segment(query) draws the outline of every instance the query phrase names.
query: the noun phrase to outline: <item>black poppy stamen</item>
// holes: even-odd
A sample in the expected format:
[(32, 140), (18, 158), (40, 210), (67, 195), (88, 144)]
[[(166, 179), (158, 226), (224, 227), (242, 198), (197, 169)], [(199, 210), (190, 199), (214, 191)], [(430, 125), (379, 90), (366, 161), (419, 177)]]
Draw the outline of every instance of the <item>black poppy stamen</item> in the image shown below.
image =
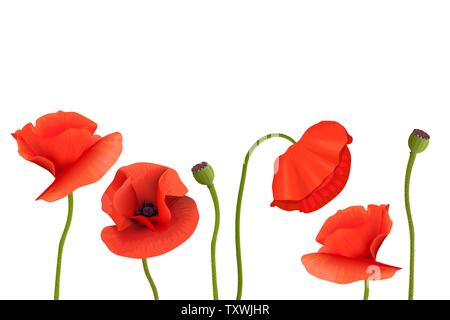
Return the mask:
[(152, 203), (146, 204), (148, 203), (144, 203), (142, 207), (137, 211), (136, 211), (134, 215), (137, 216), (143, 216), (149, 218), (153, 217), (158, 215), (158, 212), (154, 204)]

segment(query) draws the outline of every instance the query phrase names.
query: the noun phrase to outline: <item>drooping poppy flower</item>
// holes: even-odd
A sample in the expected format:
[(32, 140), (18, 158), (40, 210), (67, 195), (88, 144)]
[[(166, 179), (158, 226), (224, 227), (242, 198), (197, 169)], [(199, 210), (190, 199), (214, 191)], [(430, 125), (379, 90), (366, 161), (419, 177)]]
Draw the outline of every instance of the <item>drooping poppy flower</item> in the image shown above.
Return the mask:
[(241, 209), (249, 160), (255, 149), (265, 141), (274, 138), (281, 138), (293, 144), (284, 154), (277, 158), (275, 165), (275, 172), (272, 186), (274, 199), (270, 206), (276, 206), (284, 210), (291, 211), (297, 210), (308, 213), (318, 210), (337, 196), (342, 190), (346, 184), (349, 176), (351, 164), (351, 156), (347, 145), (352, 142), (352, 138), (343, 126), (333, 121), (323, 121), (309, 128), (298, 142), (291, 137), (283, 133), (272, 133), (262, 137), (255, 142), (248, 151), (245, 157), (241, 175), (241, 180), (238, 193), (236, 208), (235, 231), (236, 257), (238, 277), (238, 282), (236, 299), (240, 300), (242, 296), (243, 284), (243, 273), (240, 234), (240, 223)]
[(380, 280), (391, 278), (400, 268), (376, 262), (377, 253), (381, 245), (392, 229), (392, 222), (388, 213), (389, 206), (385, 205), (378, 206), (369, 204), (367, 210), (360, 205), (339, 211), (325, 222), (316, 239), (323, 246), (318, 253), (308, 254), (302, 257), (302, 261), (308, 272), (318, 278), (340, 284), (345, 284), (363, 280)]
[(102, 196), (102, 208), (114, 221), (116, 225), (104, 228), (101, 235), (103, 241), (112, 252), (121, 256), (139, 259), (145, 259), (163, 254), (179, 246), (191, 236), (197, 225), (199, 217), (195, 201), (186, 195), (187, 189), (174, 169), (151, 163), (136, 163), (119, 169), (113, 181)]
[(37, 198), (50, 202), (60, 199), (68, 195), (78, 188), (98, 181), (112, 166), (118, 158), (122, 150), (122, 137), (120, 133), (113, 133), (103, 137), (94, 134), (97, 127), (96, 123), (77, 113), (60, 111), (43, 116), (36, 121), (36, 125), (29, 123), (12, 135), (17, 141), (19, 154), (27, 160), (33, 162), (49, 171), (55, 178), (54, 182)]
[(272, 186), (274, 199), (271, 206), (276, 206), (284, 210), (291, 211), (297, 210), (308, 213), (318, 210), (337, 196), (345, 186), (349, 177), (351, 164), (351, 155), (347, 145), (352, 142), (352, 138), (343, 126), (333, 121), (323, 121), (309, 128), (298, 142), (293, 145), (282, 155), (277, 160), (275, 166), (275, 173)]

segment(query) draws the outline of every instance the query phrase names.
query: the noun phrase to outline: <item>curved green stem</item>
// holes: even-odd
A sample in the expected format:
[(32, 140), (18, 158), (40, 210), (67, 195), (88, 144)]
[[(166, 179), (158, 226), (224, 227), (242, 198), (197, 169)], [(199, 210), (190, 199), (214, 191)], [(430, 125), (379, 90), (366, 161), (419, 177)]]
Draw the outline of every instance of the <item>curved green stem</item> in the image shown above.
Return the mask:
[(369, 290), (370, 292), (369, 284), (369, 280), (365, 280), (364, 283), (364, 295), (363, 300), (369, 300)]
[(145, 257), (143, 260), (142, 258), (142, 262), (145, 274), (148, 280), (153, 292), (154, 298), (154, 300), (159, 300), (159, 297), (156, 285), (151, 275), (148, 267), (147, 260)]
[(415, 234), (414, 227), (411, 210), (410, 201), (410, 183), (411, 175), (416, 157), (416, 153), (411, 152), (408, 162), (405, 179), (405, 206), (407, 214), (408, 223), (410, 235), (410, 268), (409, 281), (408, 300), (414, 300), (414, 270), (415, 248)]
[(57, 263), (55, 281), (54, 296), (54, 300), (59, 300), (60, 288), (60, 279), (61, 273), (62, 259), (65, 241), (69, 230), (71, 225), (72, 218), (73, 212), (73, 204), (74, 202), (73, 197), (73, 193), (68, 194), (68, 214), (64, 230), (60, 239), (58, 251)]
[(246, 154), (242, 170), (239, 190), (237, 200), (235, 222), (235, 233), (236, 255), (238, 277), (237, 300), (241, 300), (242, 296), (243, 284), (243, 278), (242, 257), (241, 253), (240, 232), (240, 221), (242, 201), (245, 185), (247, 171), (249, 160), (252, 154), (257, 147), (263, 142), (271, 138), (279, 137), (287, 140), (294, 144), (296, 142), (294, 139), (287, 135), (279, 133), (272, 133), (274, 134), (269, 134), (261, 138), (254, 143)]
[(216, 264), (216, 246), (218, 235), (220, 224), (220, 211), (219, 202), (216, 190), (214, 185), (210, 185), (212, 186), (208, 186), (214, 205), (215, 211), (215, 223), (213, 235), (211, 243), (211, 262), (212, 274), (213, 294), (214, 300), (219, 300), (218, 285), (217, 281)]

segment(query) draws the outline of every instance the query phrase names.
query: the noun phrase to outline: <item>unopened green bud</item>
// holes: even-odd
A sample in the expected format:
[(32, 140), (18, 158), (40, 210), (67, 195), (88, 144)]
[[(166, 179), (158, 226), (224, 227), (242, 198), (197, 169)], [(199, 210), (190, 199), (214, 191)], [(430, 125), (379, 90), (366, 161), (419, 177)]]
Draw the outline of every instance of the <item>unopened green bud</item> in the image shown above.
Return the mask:
[(210, 165), (206, 162), (201, 162), (193, 167), (192, 170), (193, 175), (196, 181), (202, 185), (211, 186), (213, 185), (214, 177), (214, 171), (211, 165)]
[(416, 153), (417, 154), (425, 151), (427, 148), (429, 144), (430, 136), (424, 131), (417, 129), (415, 129), (410, 136), (408, 141), (409, 147), (412, 153)]

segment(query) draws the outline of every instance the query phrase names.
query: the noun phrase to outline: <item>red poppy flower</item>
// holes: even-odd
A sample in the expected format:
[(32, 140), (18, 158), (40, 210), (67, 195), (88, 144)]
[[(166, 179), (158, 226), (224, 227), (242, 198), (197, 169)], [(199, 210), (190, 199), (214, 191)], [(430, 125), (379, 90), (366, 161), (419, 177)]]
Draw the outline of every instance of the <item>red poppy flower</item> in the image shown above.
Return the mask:
[(347, 145), (352, 142), (352, 138), (343, 126), (336, 122), (330, 121), (325, 121), (317, 124), (308, 129), (297, 143), (293, 145), (282, 155), (278, 158), (275, 167), (275, 173), (273, 181), (273, 193), (274, 199), (271, 205), (289, 211), (297, 210), (308, 213), (318, 210), (337, 196), (342, 190), (346, 184), (349, 176), (351, 164), (351, 156)]
[(136, 163), (119, 169), (113, 181), (104, 193), (102, 200), (102, 208), (114, 221), (116, 225), (104, 228), (101, 235), (103, 240), (109, 249), (115, 254), (126, 257), (143, 259), (163, 254), (179, 246), (191, 236), (197, 225), (199, 217), (196, 205), (193, 199), (186, 196), (187, 190), (175, 170), (160, 165), (148, 163)]
[(369, 205), (367, 210), (360, 205), (339, 211), (325, 222), (316, 239), (323, 246), (318, 253), (309, 254), (302, 257), (302, 262), (309, 273), (321, 279), (341, 284), (346, 284), (361, 280), (380, 280), (391, 278), (399, 268), (377, 262), (376, 257), (379, 249), (384, 240), (390, 232), (392, 225), (388, 212), (389, 206), (383, 205), (379, 206)]
[(59, 111), (53, 114), (49, 114), (37, 119), (35, 127), (30, 123), (11, 135), (17, 140), (19, 154), (25, 159), (35, 163), (49, 171), (55, 178), (54, 182), (37, 198), (51, 202), (63, 198), (78, 188), (98, 181), (112, 166), (118, 158), (122, 150), (122, 137), (120, 133), (113, 133), (102, 138), (94, 133), (97, 127), (96, 123), (77, 113)]

